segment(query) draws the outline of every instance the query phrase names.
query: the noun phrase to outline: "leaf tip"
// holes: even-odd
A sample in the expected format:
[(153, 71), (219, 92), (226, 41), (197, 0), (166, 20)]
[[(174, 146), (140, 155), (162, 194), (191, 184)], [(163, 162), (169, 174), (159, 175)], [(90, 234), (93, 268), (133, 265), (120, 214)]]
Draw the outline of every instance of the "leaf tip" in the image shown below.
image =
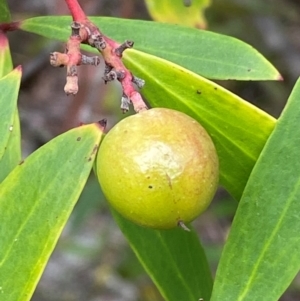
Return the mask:
[(18, 65), (15, 69), (16, 71), (22, 73), (22, 65)]
[(22, 75), (22, 66), (20, 65), (16, 67), (9, 73), (8, 77), (9, 76), (11, 76), (13, 78), (18, 78), (19, 81)]
[(107, 118), (106, 120), (105, 118), (101, 120), (96, 123), (96, 124), (100, 129), (102, 132), (105, 130), (107, 123)]
[(279, 73), (278, 74), (276, 80), (280, 81), (284, 81), (284, 80), (283, 76)]

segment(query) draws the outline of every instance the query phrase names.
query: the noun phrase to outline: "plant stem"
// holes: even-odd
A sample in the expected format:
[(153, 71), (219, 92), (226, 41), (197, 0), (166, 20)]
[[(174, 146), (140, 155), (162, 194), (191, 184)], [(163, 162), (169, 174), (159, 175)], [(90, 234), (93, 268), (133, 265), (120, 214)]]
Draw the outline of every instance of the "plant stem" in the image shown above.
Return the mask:
[(78, 91), (78, 85), (77, 66), (84, 64), (89, 64), (98, 65), (100, 61), (99, 57), (89, 58), (82, 55), (80, 49), (80, 44), (87, 44), (97, 49), (102, 55), (104, 59), (106, 67), (104, 77), (105, 82), (117, 80), (121, 83), (123, 89), (123, 93), (121, 101), (121, 108), (124, 112), (129, 110), (129, 103), (132, 103), (135, 111), (140, 112), (146, 110), (147, 107), (139, 92), (135, 91), (134, 83), (140, 88), (144, 85), (144, 81), (134, 76), (124, 65), (122, 61), (122, 57), (123, 51), (133, 46), (133, 41), (126, 40), (123, 44), (120, 44), (101, 33), (98, 27), (90, 21), (79, 4), (77, 0), (65, 0), (73, 18), (72, 33), (67, 43), (67, 48), (65, 53), (53, 52), (50, 56), (50, 62), (53, 67), (63, 66), (67, 66), (67, 82), (65, 86), (65, 91), (67, 95), (71, 94), (75, 95)]
[(66, 3), (70, 11), (73, 18), (73, 21), (81, 22), (87, 19), (87, 17), (86, 15), (79, 4), (77, 0), (65, 0)]

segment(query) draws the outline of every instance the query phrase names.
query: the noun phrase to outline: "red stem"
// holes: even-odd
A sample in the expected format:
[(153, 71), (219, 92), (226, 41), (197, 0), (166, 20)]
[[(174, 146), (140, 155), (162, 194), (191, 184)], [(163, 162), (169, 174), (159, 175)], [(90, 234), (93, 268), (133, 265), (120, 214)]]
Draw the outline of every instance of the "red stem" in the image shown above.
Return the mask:
[(8, 23), (1, 23), (0, 26), (0, 31), (5, 32), (9, 31), (13, 31), (19, 29), (20, 26), (20, 22), (12, 22)]
[(87, 17), (86, 15), (79, 4), (77, 0), (65, 0), (66, 3), (70, 11), (73, 18), (73, 21), (81, 22), (87, 19)]
[[(121, 102), (121, 107), (123, 111), (128, 111), (128, 105), (131, 101), (136, 112), (145, 111), (147, 107), (142, 98), (139, 92), (136, 91), (133, 85), (135, 83), (135, 79), (129, 70), (124, 65), (121, 59), (123, 50), (133, 47), (133, 42), (127, 41), (121, 45), (101, 33), (98, 27), (93, 24), (87, 17), (78, 2), (78, 0), (65, 0), (73, 18), (72, 33), (67, 45), (68, 50), (67, 55), (65, 54), (55, 52), (50, 55), (50, 63), (54, 66), (58, 66), (63, 65), (67, 66), (67, 81), (65, 87), (66, 94), (71, 94), (75, 95), (78, 91), (78, 79), (76, 67), (82, 63), (82, 56), (79, 47), (80, 43), (85, 43), (97, 48), (102, 55), (109, 70), (106, 74), (108, 77), (108, 82), (116, 78), (120, 81), (123, 89), (123, 94)], [(115, 76), (110, 79), (109, 74)], [(97, 59), (98, 64), (100, 59)]]

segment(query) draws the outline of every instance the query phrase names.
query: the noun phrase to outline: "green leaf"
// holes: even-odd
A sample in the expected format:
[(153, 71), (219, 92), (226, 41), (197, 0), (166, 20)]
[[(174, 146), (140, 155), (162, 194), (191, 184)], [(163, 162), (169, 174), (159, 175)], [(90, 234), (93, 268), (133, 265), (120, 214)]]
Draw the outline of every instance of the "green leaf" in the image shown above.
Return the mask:
[(188, 232), (178, 228), (171, 230), (154, 230), (140, 227), (125, 219), (120, 215), (116, 211), (112, 210), (114, 217), (120, 228), (128, 240), (130, 245), (147, 272), (158, 288), (166, 301), (184, 300), (185, 301), (196, 301), (200, 299), (209, 300), (212, 287), (212, 278), (205, 254), (199, 242), (197, 235), (195, 231)]
[[(2, 32), (0, 30), (0, 78), (12, 71), (13, 66), (10, 52), (8, 39), (6, 35)], [(0, 9), (1, 11), (1, 7)]]
[[(19, 89), (20, 81), (21, 69), (19, 67), (19, 76), (17, 71), (13, 71), (10, 76), (14, 77), (12, 84), (11, 81), (8, 88), (6, 85), (7, 78), (4, 82), (0, 81), (0, 87), (1, 91), (5, 91), (5, 93), (0, 95), (0, 116), (4, 117), (2, 112), (6, 112), (0, 128), (0, 183), (21, 160), (21, 144), (20, 123), (16, 104), (18, 93), (17, 89)], [(13, 66), (9, 47), (9, 43), (6, 35), (0, 32), (0, 79), (12, 71)], [(5, 134), (3, 137), (3, 130), (7, 135), (7, 121), (10, 128), (12, 124), (12, 131), (10, 131), (8, 141)], [(10, 95), (8, 89), (12, 89), (14, 92)], [(13, 114), (11, 110), (13, 105), (15, 109)], [(13, 87), (14, 83), (16, 87)]]
[[(211, 0), (195, 0), (191, 1), (179, 0), (145, 0), (148, 11), (153, 19), (157, 21), (185, 25), (191, 27), (202, 28), (206, 28), (206, 21), (204, 15), (204, 11), (210, 4)], [(184, 2), (191, 2), (187, 4)]]
[(17, 68), (0, 79), (0, 118), (1, 122), (0, 129), (0, 183), (7, 175), (16, 165), (20, 160), (20, 137), (19, 120), (17, 114), (17, 102), (19, 89), (20, 85), (21, 75), (21, 68)]
[(8, 9), (7, 1), (5, 0), (0, 0), (0, 23), (5, 22), (10, 22), (11, 18), (9, 8)]
[(236, 199), (240, 198), (252, 169), (268, 137), (274, 128), (275, 122), (274, 118), (225, 89), (218, 85), (191, 72), (179, 66), (158, 58), (132, 50), (124, 54), (125, 61), (131, 70), (138, 76), (146, 80), (146, 84), (142, 91), (150, 105), (154, 107), (166, 107), (184, 112), (199, 121), (206, 129), (211, 136), (216, 146), (220, 162), (220, 179), (221, 183)]
[(236, 213), (228, 239), (218, 269), (213, 294), (211, 301), (243, 301), (252, 300), (277, 301), (289, 285), (300, 269), (300, 221), (299, 217), (300, 207), (300, 164), (299, 155), (300, 133), (299, 121), (300, 117), (300, 80), (298, 80), (288, 102), (256, 164), (250, 177)]
[(0, 251), (0, 297), (6, 301), (25, 301), (29, 300), (51, 254), (62, 230), (89, 176), (102, 133), (98, 125), (92, 124), (74, 129), (57, 137), (39, 149), (27, 158), (22, 164), (17, 166), (3, 182), (0, 186), (0, 218), (1, 222), (0, 233), (1, 246)]
[(8, 140), (7, 143), (5, 151), (3, 155), (0, 159), (0, 184), (8, 174), (20, 163), (21, 159), (20, 130), (20, 125), (19, 118), (17, 110), (15, 110), (14, 115), (12, 126), (12, 132), (11, 132)]
[[(135, 41), (135, 49), (169, 60), (203, 76), (214, 79), (265, 80), (277, 80), (282, 78), (278, 72), (263, 56), (250, 46), (245, 43), (234, 38), (206, 31), (189, 28), (177, 25), (159, 23), (155, 22), (97, 17), (89, 18), (108, 36), (122, 43), (126, 39), (131, 39)], [(20, 23), (20, 29), (38, 34), (53, 39), (66, 41), (70, 34), (71, 17), (37, 17), (28, 19)]]

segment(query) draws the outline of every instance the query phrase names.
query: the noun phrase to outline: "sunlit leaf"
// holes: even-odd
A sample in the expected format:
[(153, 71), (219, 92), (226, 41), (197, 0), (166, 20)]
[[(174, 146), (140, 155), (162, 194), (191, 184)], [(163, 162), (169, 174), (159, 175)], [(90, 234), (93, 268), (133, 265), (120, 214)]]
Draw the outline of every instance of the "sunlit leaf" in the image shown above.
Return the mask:
[(21, 68), (16, 68), (16, 69), (0, 79), (0, 118), (1, 122), (0, 127), (0, 183), (20, 160), (20, 138), (19, 121), (18, 117), (16, 113), (17, 107), (17, 102), (20, 84), (21, 76)]
[(225, 89), (218, 85), (179, 66), (153, 56), (148, 55), (137, 51), (130, 50), (124, 54), (125, 61), (133, 72), (138, 76), (146, 80), (146, 85), (141, 91), (151, 105), (155, 107), (166, 107), (178, 110), (184, 112), (199, 121), (206, 129), (211, 136), (216, 146), (220, 162), (220, 167), (221, 183), (236, 199), (240, 198), (251, 171), (268, 137), (274, 128), (275, 122), (274, 118)]
[[(2, 130), (0, 128), (0, 183), (21, 160), (21, 140), (19, 116), (16, 104), (18, 93), (17, 89), (19, 89), (20, 83), (21, 69), (19, 69), (19, 75), (15, 77), (14, 81), (16, 86), (12, 88), (13, 82), (7, 87), (5, 82), (2, 82), (2, 87), (6, 93), (0, 95), (0, 117), (2, 112), (6, 112), (4, 118), (2, 121)], [(8, 39), (5, 33), (0, 32), (0, 79), (12, 71), (13, 67)], [(7, 141), (7, 125), (9, 125), (10, 132), (9, 134), (9, 138)], [(9, 94), (7, 89), (12, 89), (15, 93)], [(14, 112), (11, 111), (13, 105), (15, 108)], [(1, 131), (4, 132), (4, 135), (1, 135)]]
[(211, 0), (192, 0), (188, 1), (184, 0), (145, 0), (146, 5), (149, 12), (152, 18), (156, 21), (179, 24), (202, 29), (206, 27), (206, 21), (204, 16), (204, 12), (206, 8), (210, 5)]
[(8, 39), (6, 35), (2, 32), (0, 30), (0, 78), (4, 76), (11, 71), (12, 71), (13, 66), (11, 57)]
[[(203, 76), (214, 79), (263, 80), (276, 80), (281, 79), (280, 73), (258, 52), (253, 48), (245, 43), (234, 38), (206, 31), (189, 28), (177, 25), (159, 23), (155, 22), (97, 17), (89, 18), (107, 35), (122, 43), (127, 39), (135, 41), (134, 48), (141, 51), (163, 58), (182, 66)], [(38, 17), (29, 19), (20, 22), (20, 29), (38, 34), (51, 39), (66, 41), (70, 35), (70, 30), (71, 18), (67, 17)], [(146, 60), (144, 64), (150, 64)]]
[(17, 165), (21, 160), (21, 156), (20, 133), (20, 123), (18, 114), (17, 110), (15, 110), (14, 115), (13, 122), (10, 126), (11, 130), (10, 133), (9, 138), (6, 145), (5, 150), (1, 158), (0, 159), (0, 184), (4, 179)]
[(63, 228), (83, 188), (90, 173), (102, 133), (98, 125), (92, 124), (74, 129), (52, 140), (32, 154), (21, 164), (16, 167), (0, 185), (0, 218), (1, 222), (0, 233), (0, 299), (7, 301), (27, 301), (31, 299), (32, 294), (58, 239)]

